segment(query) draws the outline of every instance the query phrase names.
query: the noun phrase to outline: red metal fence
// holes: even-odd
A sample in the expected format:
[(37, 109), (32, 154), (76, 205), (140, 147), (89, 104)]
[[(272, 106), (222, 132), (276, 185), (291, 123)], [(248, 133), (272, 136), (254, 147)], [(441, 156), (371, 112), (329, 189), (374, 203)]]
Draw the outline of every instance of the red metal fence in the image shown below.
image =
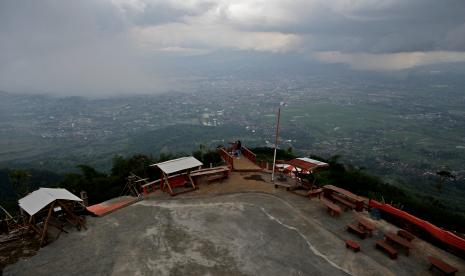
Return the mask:
[(461, 256), (465, 255), (465, 240), (462, 238), (448, 231), (442, 229), (428, 222), (418, 218), (404, 211), (398, 209), (388, 204), (383, 204), (374, 200), (370, 199), (369, 203), (370, 207), (379, 209), (380, 210), (398, 218), (400, 218), (422, 229), (427, 232), (431, 235), (445, 244), (461, 252)]

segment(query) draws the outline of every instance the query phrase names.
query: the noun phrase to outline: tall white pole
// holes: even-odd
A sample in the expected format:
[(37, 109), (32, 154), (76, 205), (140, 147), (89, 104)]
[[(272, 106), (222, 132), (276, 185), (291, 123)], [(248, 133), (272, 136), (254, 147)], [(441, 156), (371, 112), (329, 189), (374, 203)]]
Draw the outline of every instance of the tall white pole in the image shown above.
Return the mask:
[(280, 107), (278, 108), (277, 123), (276, 128), (275, 143), (274, 152), (273, 163), (272, 172), (271, 181), (274, 182), (274, 177), (276, 161), (276, 157), (278, 144), (279, 131), (280, 117)]

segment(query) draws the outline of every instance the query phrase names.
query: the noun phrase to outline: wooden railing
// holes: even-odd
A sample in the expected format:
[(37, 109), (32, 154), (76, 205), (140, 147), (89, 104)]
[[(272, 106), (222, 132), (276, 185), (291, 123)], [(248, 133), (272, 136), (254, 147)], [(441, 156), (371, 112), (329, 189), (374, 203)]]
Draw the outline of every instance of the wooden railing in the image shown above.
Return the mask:
[(251, 161), (256, 164), (256, 155), (251, 151), (247, 148), (243, 146), (242, 147), (242, 154)]
[(219, 147), (218, 152), (221, 157), (229, 166), (233, 167), (233, 156), (231, 156), (224, 148), (220, 148)]

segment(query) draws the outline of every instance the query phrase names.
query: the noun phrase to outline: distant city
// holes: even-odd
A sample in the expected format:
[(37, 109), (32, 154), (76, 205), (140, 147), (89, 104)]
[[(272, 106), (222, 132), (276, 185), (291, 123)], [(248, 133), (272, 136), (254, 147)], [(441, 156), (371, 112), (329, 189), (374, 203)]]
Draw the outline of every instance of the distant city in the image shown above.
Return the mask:
[[(453, 85), (443, 85), (437, 81), (419, 82), (369, 82), (354, 81), (350, 78), (326, 78), (317, 76), (261, 80), (243, 79), (229, 77), (191, 81), (191, 90), (187, 92), (175, 91), (157, 95), (103, 98), (58, 97), (2, 93), (0, 125), (0, 160), (4, 166), (52, 166), (44, 160), (61, 160), (58, 170), (67, 170), (82, 162), (108, 164), (115, 154), (132, 154), (135, 149), (150, 154), (158, 154), (164, 150), (175, 151), (181, 149), (185, 152), (196, 149), (197, 145), (190, 142), (186, 135), (185, 145), (169, 144), (170, 137), (165, 137), (167, 146), (158, 150), (148, 145), (157, 144), (157, 133), (187, 125), (198, 127), (195, 141), (212, 147), (220, 143), (227, 143), (227, 139), (243, 139), (246, 144), (253, 146), (273, 146), (277, 111), (278, 107), (282, 108), (280, 147), (285, 149), (290, 148), (304, 155), (317, 155), (326, 158), (336, 155), (355, 166), (366, 168), (390, 182), (413, 186), (418, 180), (434, 184), (436, 171), (443, 169), (452, 171), (457, 177), (450, 192), (456, 195), (465, 192), (457, 186), (465, 179), (465, 172), (463, 168), (465, 145), (465, 99)], [(239, 129), (231, 132), (238, 137), (224, 137), (224, 129)], [(209, 137), (202, 137), (202, 127), (211, 128)], [(142, 135), (143, 139), (133, 140)]]

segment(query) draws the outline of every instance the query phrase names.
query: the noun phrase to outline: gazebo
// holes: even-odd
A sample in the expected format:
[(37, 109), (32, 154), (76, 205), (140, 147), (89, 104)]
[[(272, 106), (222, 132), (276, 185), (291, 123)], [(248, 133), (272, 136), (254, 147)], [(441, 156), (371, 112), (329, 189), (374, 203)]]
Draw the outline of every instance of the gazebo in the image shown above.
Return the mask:
[(300, 157), (302, 158), (296, 158), (289, 161), (287, 161), (287, 163), (295, 167), (309, 172), (312, 173), (318, 169), (323, 168), (329, 167), (329, 164), (324, 162), (309, 158), (305, 157)]
[(56, 215), (57, 217), (63, 215), (66, 220), (78, 228), (76, 229), (86, 228), (84, 219), (80, 217), (73, 212), (73, 202), (82, 202), (82, 199), (76, 196), (65, 189), (55, 188), (41, 188), (18, 200), (22, 214), (26, 211), (27, 225), (40, 236), (40, 245), (42, 246), (47, 237), (47, 232), (49, 225), (53, 226), (64, 232), (63, 226), (52, 223), (51, 220), (52, 216)]
[[(156, 167), (160, 169), (162, 173), (160, 184), (161, 190), (168, 192), (172, 196), (182, 193), (192, 191), (196, 189), (194, 182), (189, 174), (192, 169), (200, 169), (203, 163), (191, 156), (189, 156), (150, 165), (152, 167)], [(183, 187), (186, 188), (178, 192), (173, 191), (176, 188), (181, 188)]]
[[(288, 171), (290, 173), (294, 173), (296, 177), (296, 181), (295, 184), (291, 184), (284, 182), (275, 182), (275, 188), (280, 186), (285, 188), (289, 191), (297, 192), (297, 190), (302, 190), (306, 191), (302, 195), (306, 196), (311, 194), (314, 189), (314, 183), (312, 183), (303, 179), (305, 175), (310, 175), (314, 173), (319, 169), (329, 167), (328, 163), (323, 162), (313, 159), (305, 157), (301, 157), (284, 162), (287, 163), (282, 165), (279, 167), (274, 168), (280, 170), (284, 171)], [(321, 192), (319, 189), (317, 193)]]

